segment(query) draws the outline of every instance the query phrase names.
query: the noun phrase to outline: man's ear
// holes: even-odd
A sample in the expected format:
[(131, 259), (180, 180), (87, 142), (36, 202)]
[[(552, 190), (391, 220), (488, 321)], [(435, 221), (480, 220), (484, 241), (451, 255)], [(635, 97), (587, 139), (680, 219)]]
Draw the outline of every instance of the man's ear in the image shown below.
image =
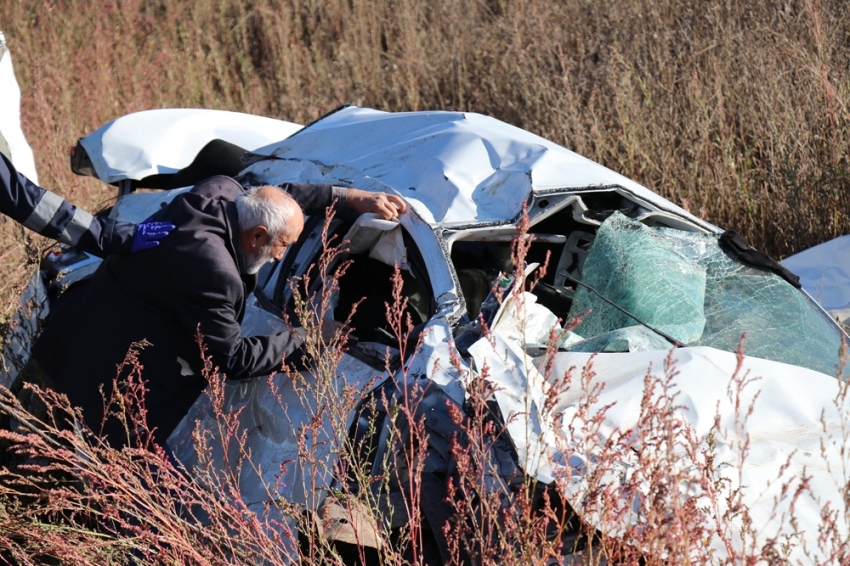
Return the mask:
[(266, 245), (269, 240), (269, 234), (267, 228), (264, 226), (260, 225), (248, 231), (248, 245), (253, 249), (257, 249)]

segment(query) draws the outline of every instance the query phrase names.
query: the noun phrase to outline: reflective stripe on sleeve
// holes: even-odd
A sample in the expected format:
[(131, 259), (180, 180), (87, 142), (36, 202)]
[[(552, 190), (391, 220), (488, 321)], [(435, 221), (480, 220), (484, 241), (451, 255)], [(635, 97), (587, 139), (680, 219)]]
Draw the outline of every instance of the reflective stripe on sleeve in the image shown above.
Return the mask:
[(64, 201), (63, 198), (49, 191), (45, 191), (44, 195), (28, 218), (23, 222), (24, 226), (38, 233), (40, 233), (48, 224), (61, 206)]
[(75, 246), (83, 234), (90, 229), (94, 217), (86, 211), (76, 207), (74, 215), (59, 238), (60, 242)]

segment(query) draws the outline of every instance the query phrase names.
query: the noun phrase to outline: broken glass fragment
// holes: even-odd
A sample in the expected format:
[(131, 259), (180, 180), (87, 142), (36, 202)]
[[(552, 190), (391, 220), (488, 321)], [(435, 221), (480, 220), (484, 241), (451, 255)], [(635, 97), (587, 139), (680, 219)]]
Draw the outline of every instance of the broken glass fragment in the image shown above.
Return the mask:
[[(770, 271), (745, 264), (726, 253), (719, 245), (717, 235), (691, 233), (669, 228), (651, 228), (615, 213), (600, 227), (584, 268), (583, 281), (639, 318), (691, 346), (707, 346), (734, 352), (746, 332), (744, 348), (747, 355), (805, 367), (835, 376), (842, 333), (814, 303), (810, 298)], [(636, 326), (636, 322), (605, 303), (583, 288), (579, 288), (570, 311), (570, 318), (592, 309), (575, 331), (583, 336), (593, 338), (623, 328)], [(646, 341), (630, 340), (630, 352), (649, 346)], [(622, 346), (620, 342), (599, 349)], [(607, 337), (606, 344), (617, 337)]]

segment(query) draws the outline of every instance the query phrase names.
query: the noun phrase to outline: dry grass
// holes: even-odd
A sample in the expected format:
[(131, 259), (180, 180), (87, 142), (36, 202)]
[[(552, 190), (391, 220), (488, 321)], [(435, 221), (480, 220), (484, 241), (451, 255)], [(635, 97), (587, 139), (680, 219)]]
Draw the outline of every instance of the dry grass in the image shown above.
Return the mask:
[[(721, 226), (737, 228), (755, 244), (780, 257), (850, 231), (850, 107), (850, 16), (841, 0), (825, 0), (700, 3), (670, 0), (601, 3), (582, 0), (433, 0), (425, 3), (406, 0), (106, 0), (86, 3), (67, 0), (0, 0), (0, 27), (6, 32), (23, 92), (23, 124), (35, 152), (42, 183), (89, 209), (96, 209), (115, 192), (96, 181), (74, 177), (67, 166), (66, 147), (104, 122), (129, 112), (158, 107), (207, 107), (255, 113), (306, 123), (344, 102), (388, 110), (451, 109), (489, 114), (558, 142), (642, 183)], [(21, 232), (8, 222), (0, 226), (0, 299), (13, 299), (28, 255)], [(522, 505), (520, 526), (537, 524), (538, 511)], [(160, 535), (169, 532), (162, 525), (144, 531), (155, 549)], [(677, 536), (683, 555), (687, 557), (691, 536)], [(122, 522), (121, 530), (135, 532), (136, 524)], [(536, 530), (522, 540), (540, 542)]]
[[(782, 257), (850, 231), (850, 166), (847, 159), (850, 134), (850, 16), (840, 0), (693, 3), (681, 0), (613, 2), (514, 0), (288, 0), (105, 0), (87, 3), (40, 0), (0, 0), (0, 21), (9, 41), (24, 95), (23, 124), (35, 151), (43, 184), (71, 197), (82, 206), (96, 208), (113, 194), (95, 181), (75, 178), (67, 167), (66, 147), (104, 122), (129, 112), (158, 107), (209, 107), (262, 114), (305, 123), (346, 102), (388, 110), (451, 109), (489, 114), (558, 142), (646, 185), (717, 224), (738, 229), (756, 245)], [(14, 245), (11, 228), (2, 227), (0, 250)]]
[[(247, 449), (250, 424), (226, 403), (225, 379), (206, 357), (203, 374), (209, 382), (207, 416), (194, 430), (195, 463), (181, 468), (152, 442), (144, 414), (144, 372), (132, 347), (119, 373), (127, 377), (113, 386), (108, 410), (136, 435), (123, 449), (112, 448), (85, 426), (81, 414), (60, 395), (26, 385), (52, 412), (41, 422), (25, 410), (17, 397), (0, 387), (0, 445), (5, 465), (0, 467), (0, 562), (18, 565), (171, 564), (300, 564), (418, 566), (427, 564), (645, 566), (708, 564), (719, 566), (809, 564), (850, 566), (850, 545), (845, 534), (850, 514), (850, 479), (845, 446), (836, 476), (840, 499), (816, 502), (812, 476), (790, 476), (784, 466), (775, 482), (782, 486), (769, 520), (747, 508), (743, 494), (727, 479), (716, 449), (731, 431), (746, 430), (756, 399), (743, 393), (759, 380), (743, 369), (743, 345), (726, 391), (737, 415), (731, 425), (721, 424), (719, 408), (711, 434), (701, 439), (676, 413), (681, 409), (672, 350), (660, 371), (646, 370), (637, 427), (606, 435), (602, 426), (612, 405), (599, 406), (603, 385), (594, 379), (594, 360), (560, 374), (544, 360), (548, 388), (538, 413), (541, 422), (560, 418), (565, 426), (559, 452), (576, 456), (546, 485), (495, 455), (508, 441), (507, 423), (498, 409), (487, 365), (470, 373), (455, 351), (451, 361), (467, 386), (467, 402), (458, 406), (413, 372), (416, 346), (403, 337), (412, 329), (400, 271), (393, 276), (393, 302), (386, 306), (387, 320), (403, 351), (412, 353), (391, 376), (366, 395), (335, 385), (347, 333), (323, 343), (319, 323), (347, 265), (330, 268), (341, 249), (328, 245), (317, 267), (326, 278), (320, 295), (306, 299), (293, 284), (295, 311), (306, 327), (305, 367), (316, 379), (307, 381), (294, 366), (284, 365), (283, 374), (266, 382), (282, 413), (304, 401), (305, 414), (291, 423), (298, 449), (295, 457), (280, 463), (280, 475), (255, 490), (253, 471), (270, 462)], [(338, 512), (279, 497), (289, 467), (315, 471), (298, 479), (307, 493), (326, 489)], [(848, 430), (850, 385), (843, 381), (834, 400), (839, 417), (822, 425)], [(810, 524), (812, 501), (821, 519), (817, 548), (800, 546), (800, 529)], [(514, 263), (525, 266), (527, 216), (514, 246)], [(570, 499), (582, 507), (578, 515), (562, 497), (578, 475), (585, 486)], [(783, 529), (770, 539), (766, 533), (767, 522), (781, 516)], [(574, 412), (561, 412), (560, 397), (575, 392)], [(338, 524), (351, 524), (352, 542), (331, 532)], [(836, 434), (820, 447), (823, 459), (845, 435)], [(247, 492), (268, 496), (262, 506), (246, 504)], [(552, 330), (546, 356), (552, 362), (559, 332)], [(742, 435), (741, 465), (748, 458), (749, 436)], [(518, 290), (528, 285), (520, 268), (514, 274)], [(429, 395), (439, 396), (445, 406), (424, 402)], [(291, 383), (293, 396), (277, 388), (284, 381)], [(357, 411), (356, 425), (347, 425), (350, 412)], [(779, 515), (781, 503), (791, 501), (789, 510)]]

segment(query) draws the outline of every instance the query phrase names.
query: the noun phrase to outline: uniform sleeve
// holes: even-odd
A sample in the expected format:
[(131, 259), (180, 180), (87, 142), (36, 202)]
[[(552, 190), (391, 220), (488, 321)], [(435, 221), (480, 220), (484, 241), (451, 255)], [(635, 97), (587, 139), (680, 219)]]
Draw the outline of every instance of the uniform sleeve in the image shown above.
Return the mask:
[(242, 379), (270, 374), (280, 369), (283, 359), (293, 353), (303, 342), (302, 338), (285, 331), (273, 335), (242, 337), (240, 324), (237, 320), (235, 303), (243, 293), (241, 281), (224, 271), (213, 271), (205, 275), (202, 286), (196, 285), (185, 293), (184, 300), (180, 302), (180, 320), (185, 329), (193, 335), (199, 328), (213, 361), (224, 373), (228, 379)]
[(35, 184), (22, 174), (17, 171), (5, 155), (0, 154), (0, 212), (36, 233), (63, 243), (78, 247), (84, 251), (101, 256), (110, 253), (125, 253), (130, 251), (136, 228), (135, 224), (128, 223), (106, 218), (96, 218), (84, 210), (78, 208), (59, 196)]

